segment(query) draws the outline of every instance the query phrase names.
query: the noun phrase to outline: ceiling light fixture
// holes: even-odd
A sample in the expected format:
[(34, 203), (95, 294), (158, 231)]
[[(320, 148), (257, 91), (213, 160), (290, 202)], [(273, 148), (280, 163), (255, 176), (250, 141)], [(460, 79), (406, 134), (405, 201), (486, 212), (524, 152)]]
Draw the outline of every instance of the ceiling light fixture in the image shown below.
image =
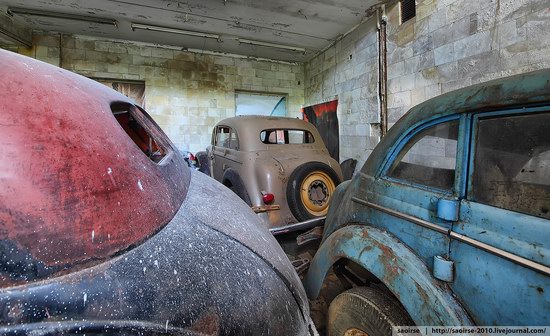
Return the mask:
[(269, 47), (283, 49), (287, 50), (298, 51), (303, 53), (307, 52), (305, 48), (284, 45), (272, 43), (259, 41), (244, 39), (239, 38), (238, 40), (240, 44), (241, 43), (249, 44), (253, 45)]
[(162, 32), (178, 34), (200, 37), (218, 39), (221, 37), (217, 34), (205, 33), (201, 32), (191, 31), (179, 29), (164, 27), (141, 24), (133, 23), (131, 25), (132, 30), (140, 29), (145, 30)]
[(101, 24), (105, 24), (117, 26), (117, 21), (113, 19), (109, 19), (87, 16), (78, 15), (62, 13), (43, 11), (44, 10), (39, 10), (22, 8), (10, 7), (7, 11), (9, 15), (25, 15), (45, 17), (54, 18), (64, 19), (89, 22)]

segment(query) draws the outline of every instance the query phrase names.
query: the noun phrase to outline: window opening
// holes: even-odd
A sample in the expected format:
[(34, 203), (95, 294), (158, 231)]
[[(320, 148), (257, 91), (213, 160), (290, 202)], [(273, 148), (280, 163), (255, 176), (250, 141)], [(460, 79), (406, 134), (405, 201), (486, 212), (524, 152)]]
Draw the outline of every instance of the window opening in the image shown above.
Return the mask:
[(271, 129), (269, 130), (264, 130), (260, 132), (260, 139), (263, 143), (268, 144), (303, 144), (314, 143), (314, 139), (312, 134), (308, 131), (304, 130), (286, 129)]
[(401, 23), (404, 23), (415, 17), (416, 13), (416, 7), (415, 0), (401, 0), (400, 3), (401, 19)]
[(459, 120), (454, 120), (432, 126), (421, 131), (412, 137), (405, 146), (392, 164), (387, 174), (390, 177), (443, 190), (452, 190), (454, 184), (458, 136), (458, 132)]
[(473, 190), (472, 194), (474, 201), (488, 205), (550, 219), (550, 133), (547, 126), (550, 125), (550, 113), (480, 119), (477, 124), (477, 131), (472, 186)]
[(146, 127), (143, 127), (141, 119), (145, 119), (145, 117), (139, 118), (141, 111), (136, 109), (133, 105), (128, 104), (112, 105), (112, 111), (115, 118), (126, 133), (131, 139), (140, 149), (143, 153), (149, 157), (153, 162), (158, 163), (166, 156), (167, 152), (165, 148), (149, 133)]
[(230, 140), (231, 129), (228, 127), (218, 127), (216, 137), (216, 141), (215, 145), (218, 146), (222, 147), (229, 148)]
[(122, 81), (114, 79), (109, 79), (91, 78), (115, 90), (131, 99), (141, 107), (145, 108), (145, 82), (129, 81)]
[(230, 139), (229, 148), (234, 150), (238, 150), (239, 144), (236, 132), (233, 129), (231, 132)]
[(236, 115), (255, 115), (278, 116), (287, 116), (287, 106), (286, 95), (263, 93), (236, 92)]

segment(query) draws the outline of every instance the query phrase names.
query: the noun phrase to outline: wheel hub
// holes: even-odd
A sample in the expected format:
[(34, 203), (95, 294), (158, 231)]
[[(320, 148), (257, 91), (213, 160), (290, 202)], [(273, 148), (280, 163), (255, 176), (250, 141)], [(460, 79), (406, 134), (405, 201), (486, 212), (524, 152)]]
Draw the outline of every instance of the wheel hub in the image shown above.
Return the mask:
[(316, 180), (310, 184), (308, 191), (308, 196), (310, 201), (314, 204), (318, 206), (322, 206), (327, 202), (328, 198), (328, 189), (324, 182), (320, 180)]
[(327, 173), (320, 171), (314, 171), (307, 175), (301, 184), (300, 189), (300, 199), (306, 210), (312, 216), (321, 216), (326, 215), (330, 198), (336, 187), (332, 179)]

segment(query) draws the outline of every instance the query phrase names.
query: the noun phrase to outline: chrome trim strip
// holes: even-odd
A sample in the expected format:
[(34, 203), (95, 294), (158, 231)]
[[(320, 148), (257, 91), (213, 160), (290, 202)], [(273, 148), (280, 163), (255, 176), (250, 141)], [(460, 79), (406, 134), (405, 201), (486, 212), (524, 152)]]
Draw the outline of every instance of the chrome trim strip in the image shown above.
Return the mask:
[(353, 201), (372, 208), (386, 213), (391, 215), (408, 221), (443, 234), (448, 235), (450, 231), (446, 228), (418, 218), (413, 216), (408, 215), (376, 204), (370, 202), (366, 200), (363, 200), (355, 197), (351, 197)]
[(530, 260), (495, 247), (444, 228), (440, 226), (418, 218), (416, 217), (405, 214), (356, 197), (352, 197), (352, 201), (383, 212), (435, 231), (446, 235), (450, 238), (467, 244), (508, 260), (515, 263), (545, 275), (550, 276), (550, 267), (534, 262)]
[(521, 257), (500, 249), (463, 235), (455, 232), (450, 231), (450, 238), (470, 245), (475, 247), (508, 260), (510, 261), (548, 276), (550, 275), (550, 267), (537, 263), (525, 258)]

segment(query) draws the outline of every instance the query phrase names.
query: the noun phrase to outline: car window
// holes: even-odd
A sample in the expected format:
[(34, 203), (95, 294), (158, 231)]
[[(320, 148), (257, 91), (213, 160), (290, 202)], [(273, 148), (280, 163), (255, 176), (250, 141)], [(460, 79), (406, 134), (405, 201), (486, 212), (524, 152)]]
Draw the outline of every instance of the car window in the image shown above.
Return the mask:
[(387, 176), (397, 179), (413, 183), (444, 190), (452, 190), (454, 183), (456, 159), (458, 131), (459, 120), (455, 120), (438, 124), (427, 128), (414, 135), (401, 150), (387, 172)]
[(314, 138), (312, 134), (308, 131), (304, 130), (282, 129), (271, 129), (269, 130), (264, 130), (260, 132), (260, 139), (263, 143), (268, 144), (305, 144), (314, 142)]
[(215, 145), (228, 148), (229, 146), (231, 129), (228, 127), (224, 127), (220, 126), (217, 128), (216, 137), (216, 141)]
[(472, 197), (474, 201), (510, 210), (550, 219), (550, 133), (548, 129), (550, 122), (550, 113), (518, 116), (495, 117), (478, 120), (474, 159), (472, 187)]
[(231, 149), (238, 150), (239, 146), (239, 144), (237, 134), (234, 129), (231, 131), (229, 147)]
[(112, 111), (115, 118), (120, 125), (131, 139), (151, 161), (158, 163), (167, 155), (168, 150), (158, 138), (161, 135), (157, 134), (156, 136), (151, 133), (151, 126), (154, 122), (145, 111), (131, 104), (123, 103), (116, 103), (111, 106)]

